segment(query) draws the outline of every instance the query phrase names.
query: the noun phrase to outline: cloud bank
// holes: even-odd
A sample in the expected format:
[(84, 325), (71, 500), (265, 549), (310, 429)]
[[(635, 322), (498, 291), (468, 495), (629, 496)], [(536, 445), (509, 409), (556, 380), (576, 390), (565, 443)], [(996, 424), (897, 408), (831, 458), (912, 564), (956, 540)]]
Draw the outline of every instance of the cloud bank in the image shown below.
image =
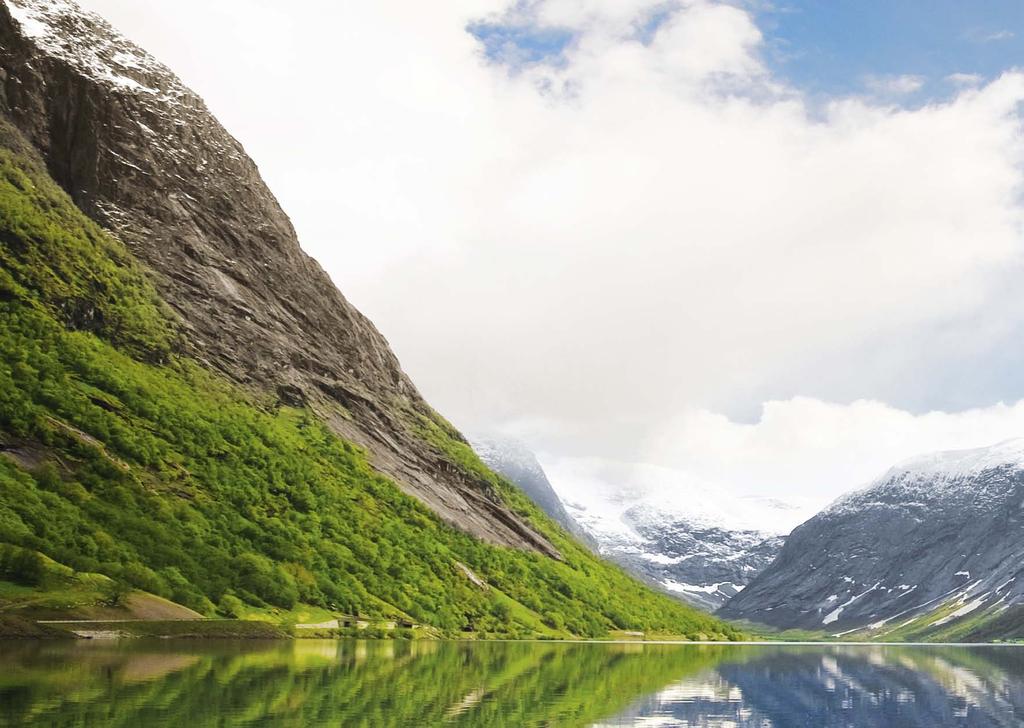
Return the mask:
[[(148, 4), (144, 12), (122, 0), (88, 1), (181, 72), (250, 150), (295, 222), (305, 246), (388, 336), (414, 380), (440, 410), (470, 429), (506, 429), (558, 458), (601, 458), (666, 466), (739, 489), (780, 489), (828, 498), (916, 448), (975, 444), (978, 437), (1023, 434), (1019, 419), (990, 404), (1022, 397), (1024, 298), (1021, 285), (1021, 117), (1024, 76), (1012, 71), (987, 84), (956, 78), (952, 96), (909, 108), (895, 102), (921, 87), (917, 77), (880, 78), (869, 95), (813, 100), (773, 75), (762, 57), (765, 41), (753, 15), (736, 5), (696, 0), (675, 3), (547, 0), (440, 3), (391, 2), (330, 4), (299, 0), (284, 14), (271, 2), (185, 0)], [(790, 447), (788, 438), (830, 438), (828, 447)], [(473, 28), (506, 33), (492, 51)]]

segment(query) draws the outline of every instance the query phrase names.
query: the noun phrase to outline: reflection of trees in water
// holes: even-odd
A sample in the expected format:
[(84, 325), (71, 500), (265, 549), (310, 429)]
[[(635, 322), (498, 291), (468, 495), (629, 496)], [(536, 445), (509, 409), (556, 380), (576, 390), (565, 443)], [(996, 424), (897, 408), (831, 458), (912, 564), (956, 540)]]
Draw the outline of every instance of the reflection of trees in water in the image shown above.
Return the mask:
[(746, 655), (758, 655), (743, 661), (724, 660), (713, 669), (674, 684), (633, 706), (612, 723), (629, 725), (636, 716), (659, 716), (698, 725), (772, 726), (778, 728), (845, 726), (927, 728), (962, 725), (976, 727), (1024, 725), (1024, 649), (1008, 647), (959, 648), (903, 647), (763, 647), (750, 648)]
[(701, 646), (616, 644), (299, 641), (291, 643), (145, 642), (4, 645), (0, 657), (0, 725), (196, 727), (229, 725), (344, 726), (541, 726), (630, 725), (641, 716), (689, 721), (690, 725), (794, 726), (1024, 726), (1024, 648)]
[(637, 697), (659, 689), (668, 681), (709, 667), (742, 647), (605, 644), (298, 641), (291, 643), (255, 644), (216, 643), (164, 644), (123, 642), (118, 644), (24, 645), (0, 653), (0, 721), (16, 725), (201, 727), (269, 722), (276, 725), (416, 726), (445, 725), (500, 726), (517, 725), (584, 726), (622, 709)]

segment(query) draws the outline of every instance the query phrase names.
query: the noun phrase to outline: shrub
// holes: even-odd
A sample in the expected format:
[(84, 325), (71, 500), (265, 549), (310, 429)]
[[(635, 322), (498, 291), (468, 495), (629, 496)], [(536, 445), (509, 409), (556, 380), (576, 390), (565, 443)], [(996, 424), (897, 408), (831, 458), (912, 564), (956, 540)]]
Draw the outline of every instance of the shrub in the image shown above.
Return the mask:
[(226, 617), (233, 618), (240, 618), (244, 612), (244, 603), (236, 596), (227, 592), (221, 599), (217, 608), (218, 613)]
[(11, 581), (26, 586), (37, 586), (41, 584), (45, 576), (46, 569), (43, 557), (37, 552), (15, 547), (6, 547), (4, 554), (0, 558), (0, 569), (5, 577)]
[(117, 607), (124, 606), (132, 590), (130, 586), (120, 579), (112, 579), (104, 586), (103, 593), (102, 603), (110, 607)]

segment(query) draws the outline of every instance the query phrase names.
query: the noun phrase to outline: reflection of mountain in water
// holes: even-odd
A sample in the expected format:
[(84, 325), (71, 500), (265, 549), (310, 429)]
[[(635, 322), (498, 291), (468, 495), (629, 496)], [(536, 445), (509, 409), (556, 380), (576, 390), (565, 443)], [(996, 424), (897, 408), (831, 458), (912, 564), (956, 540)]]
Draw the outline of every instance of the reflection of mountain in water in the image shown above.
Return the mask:
[(763, 647), (744, 653), (749, 659), (724, 661), (705, 672), (680, 681), (637, 703), (628, 712), (600, 725), (619, 726), (645, 724), (668, 725), (803, 728), (808, 726), (874, 728), (933, 728), (938, 726), (1003, 727), (1024, 725), (1024, 649), (1011, 647), (952, 648), (900, 647)]
[(488, 727), (680, 726), (926, 728), (953, 726), (982, 728), (1024, 725), (1024, 647), (965, 648), (853, 646), (488, 643), (377, 641), (301, 641), (263, 644), (110, 642), (7, 645), (0, 652), (0, 726), (59, 726), (175, 728), (221, 728), (225, 726), (363, 726), (377, 728)]

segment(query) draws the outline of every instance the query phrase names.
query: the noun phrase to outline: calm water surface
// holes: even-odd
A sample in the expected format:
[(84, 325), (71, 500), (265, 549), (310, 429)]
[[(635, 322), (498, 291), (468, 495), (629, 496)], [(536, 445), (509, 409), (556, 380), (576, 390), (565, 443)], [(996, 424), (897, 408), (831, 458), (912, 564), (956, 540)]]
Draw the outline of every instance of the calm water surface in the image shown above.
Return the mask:
[(907, 727), (1024, 725), (1024, 647), (740, 646), (614, 644), (308, 641), (265, 643), (94, 641), (59, 644), (0, 642), (0, 726), (160, 727), (245, 726), (608, 726)]

